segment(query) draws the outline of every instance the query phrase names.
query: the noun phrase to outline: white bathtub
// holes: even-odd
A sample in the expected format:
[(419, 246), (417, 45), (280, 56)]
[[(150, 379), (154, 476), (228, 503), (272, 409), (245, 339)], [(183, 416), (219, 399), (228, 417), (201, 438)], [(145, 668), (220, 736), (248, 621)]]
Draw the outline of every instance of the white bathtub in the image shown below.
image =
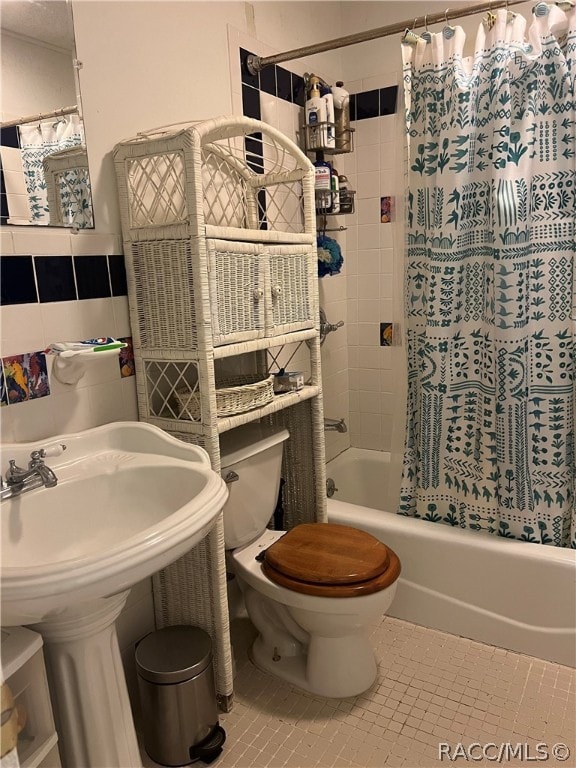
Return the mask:
[(331, 522), (355, 526), (371, 533), (394, 549), (402, 562), (402, 574), (390, 615), (418, 624), (569, 666), (576, 666), (576, 551), (500, 538), (389, 513), (378, 509), (386, 495), (389, 454), (350, 448), (327, 465), (327, 476), (335, 481), (338, 491), (328, 501), (328, 517)]

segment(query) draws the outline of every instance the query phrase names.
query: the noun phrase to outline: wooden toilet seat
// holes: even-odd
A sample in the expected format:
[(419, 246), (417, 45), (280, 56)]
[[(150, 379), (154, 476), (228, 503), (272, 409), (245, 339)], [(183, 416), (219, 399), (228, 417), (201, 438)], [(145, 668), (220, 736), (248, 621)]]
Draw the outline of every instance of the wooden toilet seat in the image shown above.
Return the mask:
[(304, 523), (289, 531), (267, 549), (262, 565), (263, 572), (271, 581), (294, 591), (317, 596), (330, 597), (349, 597), (365, 595), (380, 591), (390, 586), (398, 578), (401, 568), (399, 558), (392, 550), (370, 534), (352, 527), (327, 523)]

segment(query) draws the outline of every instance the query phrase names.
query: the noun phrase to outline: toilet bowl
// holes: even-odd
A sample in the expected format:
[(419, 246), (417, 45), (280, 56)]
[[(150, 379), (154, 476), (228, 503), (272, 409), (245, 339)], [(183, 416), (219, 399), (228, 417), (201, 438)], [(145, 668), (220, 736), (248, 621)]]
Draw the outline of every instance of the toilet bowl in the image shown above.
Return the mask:
[(369, 534), (347, 526), (318, 523), (302, 524), (287, 532), (266, 529), (275, 507), (280, 480), (282, 444), (290, 436), (286, 430), (259, 424), (250, 424), (221, 435), (221, 475), (229, 484), (229, 498), (224, 509), (224, 533), (228, 565), (238, 580), (250, 619), (259, 632), (250, 652), (251, 660), (259, 667), (308, 692), (327, 697), (342, 698), (360, 694), (372, 685), (377, 675), (377, 664), (367, 634), (370, 624), (387, 612), (395, 593), (401, 564), (394, 552)]

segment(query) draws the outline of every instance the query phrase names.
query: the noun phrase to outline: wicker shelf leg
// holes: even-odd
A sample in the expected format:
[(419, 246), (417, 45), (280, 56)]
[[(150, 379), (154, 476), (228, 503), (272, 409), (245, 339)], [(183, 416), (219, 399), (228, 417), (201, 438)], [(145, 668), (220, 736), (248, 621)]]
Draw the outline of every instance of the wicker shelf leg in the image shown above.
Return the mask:
[(232, 708), (233, 693), (232, 654), (231, 650), (225, 573), (223, 519), (221, 513), (212, 529), (204, 540), (176, 562), (156, 574), (153, 579), (156, 624), (160, 628), (173, 625), (188, 624), (200, 627), (210, 634), (213, 645), (216, 692), (221, 709), (226, 712)]

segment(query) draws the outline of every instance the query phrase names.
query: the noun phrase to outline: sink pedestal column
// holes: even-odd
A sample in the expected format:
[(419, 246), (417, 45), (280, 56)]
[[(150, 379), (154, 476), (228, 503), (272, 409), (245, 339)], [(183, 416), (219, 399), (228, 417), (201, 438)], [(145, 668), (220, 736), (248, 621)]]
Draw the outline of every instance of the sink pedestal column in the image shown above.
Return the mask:
[(43, 635), (47, 669), (63, 765), (68, 768), (134, 768), (142, 766), (116, 633), (115, 622), (126, 601), (129, 591), (111, 597), (98, 599), (68, 609), (57, 617), (33, 626)]

